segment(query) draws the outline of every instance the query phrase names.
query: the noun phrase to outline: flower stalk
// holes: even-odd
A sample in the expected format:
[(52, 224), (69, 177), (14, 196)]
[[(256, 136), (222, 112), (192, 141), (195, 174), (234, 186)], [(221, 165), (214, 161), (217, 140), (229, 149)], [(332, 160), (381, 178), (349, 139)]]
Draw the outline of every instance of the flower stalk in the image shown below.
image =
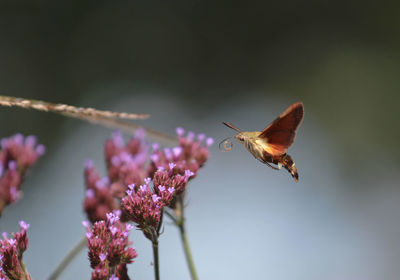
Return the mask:
[(197, 280), (199, 279), (197, 273), (192, 255), (186, 233), (185, 227), (184, 206), (183, 201), (183, 197), (180, 197), (178, 201), (177, 209), (179, 209), (179, 211), (175, 211), (178, 216), (178, 220), (175, 220), (175, 223), (179, 230), (183, 246), (186, 259), (192, 280)]
[(153, 251), (154, 269), (155, 276), (155, 280), (160, 280), (159, 263), (159, 259), (158, 244), (158, 240), (154, 240), (152, 243)]
[(87, 247), (87, 240), (86, 236), (83, 236), (82, 238), (71, 250), (62, 260), (56, 268), (49, 277), (48, 280), (53, 280), (57, 279), (68, 266), (81, 250)]

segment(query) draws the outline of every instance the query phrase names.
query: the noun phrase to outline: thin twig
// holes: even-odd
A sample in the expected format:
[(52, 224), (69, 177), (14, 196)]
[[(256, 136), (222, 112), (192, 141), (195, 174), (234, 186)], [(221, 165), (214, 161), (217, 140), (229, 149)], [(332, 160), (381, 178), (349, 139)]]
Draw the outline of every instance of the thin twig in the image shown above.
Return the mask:
[(65, 116), (87, 121), (91, 123), (98, 124), (113, 129), (118, 129), (131, 134), (141, 128), (145, 129), (148, 135), (150, 140), (159, 141), (166, 145), (177, 145), (177, 139), (169, 135), (134, 124), (133, 123), (121, 120), (122, 119), (144, 119), (149, 117), (151, 115), (145, 114), (133, 114), (129, 113), (105, 111), (89, 108), (76, 107), (63, 104), (55, 104), (43, 101), (13, 97), (0, 95), (0, 106), (15, 107), (13, 106), (29, 109), (33, 109), (41, 111), (57, 113)]
[(48, 111), (60, 113), (68, 113), (76, 115), (76, 117), (84, 116), (97, 117), (108, 118), (131, 119), (146, 119), (151, 115), (145, 114), (139, 114), (120, 112), (115, 112), (104, 110), (98, 110), (93, 108), (89, 108), (77, 107), (69, 105), (63, 104), (55, 104), (48, 102), (37, 100), (20, 98), (0, 95), (0, 105), (5, 106), (15, 106), (24, 108), (29, 109), (34, 109), (48, 112)]
[(60, 275), (71, 262), (77, 255), (79, 252), (87, 246), (87, 240), (86, 236), (83, 236), (83, 237), (72, 249), (64, 258), (54, 271), (49, 277), (48, 280), (53, 280), (57, 279)]

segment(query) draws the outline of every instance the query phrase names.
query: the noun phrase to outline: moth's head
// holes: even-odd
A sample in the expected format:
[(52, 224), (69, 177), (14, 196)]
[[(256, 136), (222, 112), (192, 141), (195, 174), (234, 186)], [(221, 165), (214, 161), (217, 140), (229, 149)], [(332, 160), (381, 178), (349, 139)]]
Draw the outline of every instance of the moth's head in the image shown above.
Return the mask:
[(244, 143), (246, 138), (246, 135), (242, 132), (238, 134), (233, 137), (240, 143)]
[(247, 138), (246, 132), (243, 132), (232, 124), (228, 122), (223, 122), (224, 125), (240, 133), (238, 133), (238, 134), (233, 137), (240, 143), (243, 144)]

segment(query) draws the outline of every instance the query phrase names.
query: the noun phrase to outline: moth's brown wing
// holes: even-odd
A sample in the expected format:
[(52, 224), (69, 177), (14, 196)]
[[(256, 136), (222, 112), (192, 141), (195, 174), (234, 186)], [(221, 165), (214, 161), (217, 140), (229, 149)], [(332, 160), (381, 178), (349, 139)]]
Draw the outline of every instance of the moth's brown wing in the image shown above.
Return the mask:
[(293, 104), (287, 109), (276, 119), (270, 124), (261, 132), (259, 137), (266, 138), (266, 142), (268, 143), (268, 151), (272, 156), (280, 155), (284, 154), (294, 141), (297, 129), (303, 118), (304, 114), (304, 108), (302, 103), (298, 102)]

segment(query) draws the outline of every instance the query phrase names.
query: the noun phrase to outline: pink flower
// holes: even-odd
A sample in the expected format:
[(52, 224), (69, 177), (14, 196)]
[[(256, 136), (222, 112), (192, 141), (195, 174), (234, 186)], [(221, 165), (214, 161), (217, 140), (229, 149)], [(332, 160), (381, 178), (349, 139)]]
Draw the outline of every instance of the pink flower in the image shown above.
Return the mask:
[(163, 207), (170, 205), (173, 198), (174, 192), (172, 193), (162, 186), (153, 191), (150, 187), (151, 180), (149, 178), (145, 180), (145, 184), (140, 186), (137, 188), (131, 186), (127, 193), (128, 195), (122, 199), (122, 209), (125, 219), (132, 221), (143, 231), (146, 237), (153, 241), (155, 241), (158, 237), (158, 231), (161, 221)]
[(158, 193), (160, 190), (160, 186), (164, 191), (166, 187), (170, 191), (175, 191), (175, 195), (180, 195), (184, 192), (188, 182), (190, 178), (194, 176), (193, 172), (189, 170), (185, 170), (183, 174), (178, 173), (178, 169), (176, 168), (176, 164), (171, 163), (168, 165), (168, 169), (160, 169), (155, 172), (153, 180), (156, 192)]
[(26, 250), (28, 246), (28, 241), (27, 232), (26, 232), (30, 225), (21, 220), (20, 224), (21, 228), (19, 232), (11, 234), (13, 238), (7, 238), (7, 233), (3, 233), (3, 240), (0, 241), (0, 247), (1, 265), (0, 278), (8, 279), (4, 277), (6, 276), (10, 279), (25, 279), (29, 280), (32, 277), (25, 271), (23, 263), (22, 265), (23, 254)]
[(107, 256), (107, 255), (103, 253), (102, 252), (99, 256), (100, 261), (103, 262), (106, 260)]
[[(145, 131), (139, 131), (125, 143), (121, 133), (116, 132), (106, 142), (104, 147), (108, 176), (102, 179), (99, 174), (94, 168), (92, 162), (88, 161), (85, 165), (86, 194), (84, 206), (89, 219), (92, 223), (102, 220), (110, 221), (110, 217), (106, 217), (106, 213), (114, 211), (118, 209), (122, 210), (121, 221), (133, 221), (139, 229), (141, 229), (147, 238), (154, 242), (157, 241), (162, 220), (163, 208), (167, 206), (174, 209), (179, 198), (183, 196), (189, 180), (195, 177), (199, 168), (203, 166), (209, 155), (209, 147), (213, 142), (211, 138), (207, 138), (204, 134), (197, 134), (190, 132), (185, 136), (185, 131), (178, 127), (177, 132), (180, 145), (172, 148), (160, 148), (158, 143), (153, 144), (153, 153), (148, 155), (148, 145), (144, 142)], [(117, 235), (117, 227), (107, 228), (112, 236)], [(92, 234), (87, 234), (89, 239), (93, 239)], [(100, 276), (102, 270), (97, 268)], [(107, 253), (108, 259), (111, 254)], [(125, 231), (125, 236), (129, 234)]]
[(95, 169), (92, 162), (87, 160), (85, 164), (85, 168), (84, 175), (87, 189), (85, 193), (84, 205), (84, 209), (91, 223), (102, 220), (106, 220), (106, 214), (114, 210), (118, 209), (118, 205), (116, 204), (109, 180), (107, 177), (101, 178), (98, 173)]
[(26, 138), (21, 134), (17, 134), (10, 137), (1, 139), (0, 162), (0, 206), (0, 215), (4, 207), (18, 200), (21, 196), (20, 186), (28, 169), (35, 164), (39, 157), (41, 157), (44, 153), (45, 149), (43, 145), (37, 145), (35, 136), (27, 136)]
[(114, 196), (121, 199), (125, 195), (126, 187), (131, 184), (135, 184), (140, 185), (148, 175), (148, 171), (146, 166), (148, 157), (148, 147), (145, 141), (145, 130), (137, 130), (134, 137), (132, 137), (125, 145), (125, 143), (120, 132), (114, 132), (112, 138), (107, 140), (105, 144), (105, 155), (108, 172), (108, 176), (111, 180), (111, 184)]
[(113, 274), (109, 279), (110, 280), (118, 280), (120, 279)]
[(151, 170), (153, 174), (161, 167), (167, 169), (169, 164), (172, 163), (176, 165), (176, 172), (182, 175), (184, 175), (185, 170), (191, 170), (194, 174), (190, 177), (195, 177), (199, 168), (202, 167), (209, 157), (209, 148), (213, 143), (213, 138), (206, 138), (205, 134), (201, 133), (196, 136), (194, 132), (188, 132), (185, 138), (184, 128), (177, 128), (176, 130), (179, 142), (179, 146), (172, 148), (165, 148), (164, 150), (154, 149), (153, 153), (150, 158), (152, 166)]
[[(133, 262), (133, 259), (137, 257), (136, 250), (130, 247), (131, 243), (128, 239), (129, 234), (127, 234), (132, 228), (119, 221), (119, 217), (114, 213), (107, 213), (107, 221), (100, 221), (93, 224), (92, 228), (90, 228), (87, 222), (82, 222), (87, 231), (89, 253), (88, 254), (91, 266), (93, 270), (92, 275), (92, 280), (109, 279), (119, 279), (114, 277), (119, 277), (122, 279), (129, 279), (123, 277), (127, 276), (126, 265)], [(110, 275), (111, 271), (115, 271), (117, 273)]]

